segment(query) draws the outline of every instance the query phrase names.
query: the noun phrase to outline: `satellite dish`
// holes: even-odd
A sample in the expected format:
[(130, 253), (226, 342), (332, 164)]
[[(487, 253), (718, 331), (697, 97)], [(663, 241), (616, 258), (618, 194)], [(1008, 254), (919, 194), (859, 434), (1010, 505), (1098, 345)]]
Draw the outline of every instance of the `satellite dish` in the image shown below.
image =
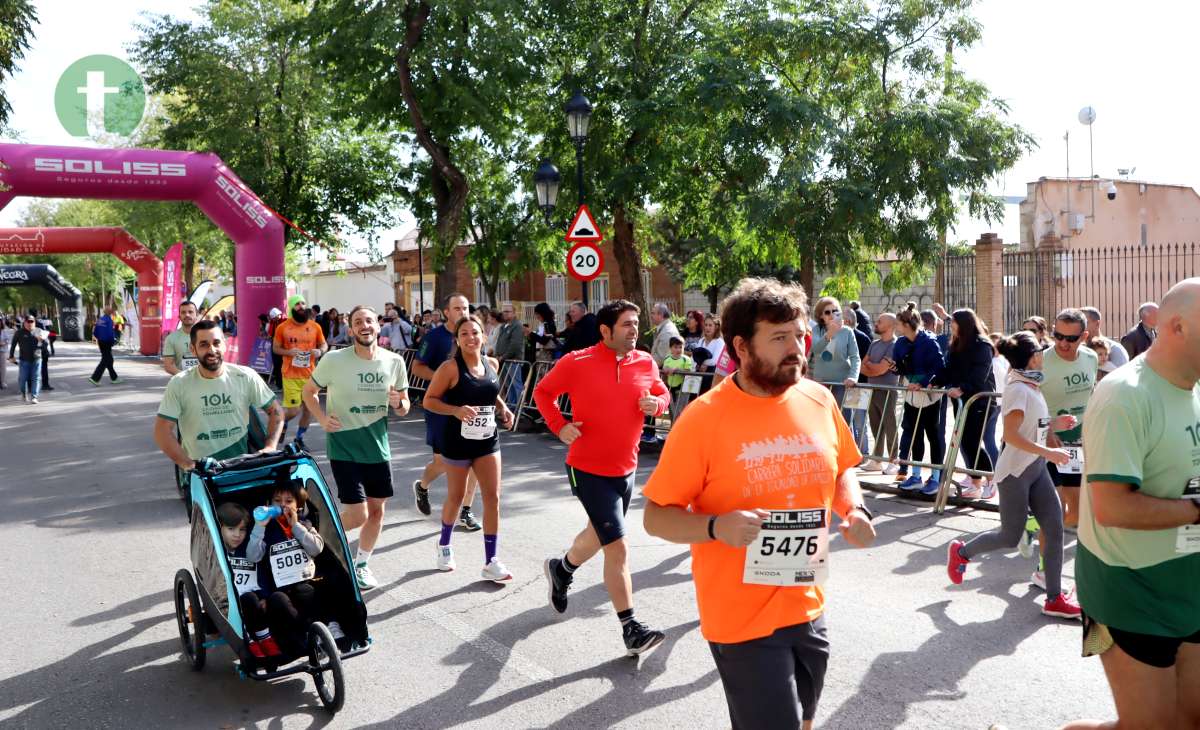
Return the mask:
[(1096, 119), (1096, 112), (1093, 106), (1086, 106), (1080, 110), (1078, 114), (1078, 119), (1081, 124), (1090, 126)]

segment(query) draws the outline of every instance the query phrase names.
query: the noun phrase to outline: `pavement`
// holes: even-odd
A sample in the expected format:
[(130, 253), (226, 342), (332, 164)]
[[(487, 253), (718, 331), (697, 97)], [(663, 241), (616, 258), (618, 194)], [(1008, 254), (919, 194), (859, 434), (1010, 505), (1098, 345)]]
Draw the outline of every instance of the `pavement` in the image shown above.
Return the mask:
[[(172, 483), (172, 466), (151, 441), (154, 415), (167, 378), (154, 360), (124, 355), (116, 363), (125, 384), (94, 387), (86, 380), (99, 355), (87, 344), (59, 344), (50, 368), (55, 389), (36, 406), (23, 404), (12, 384), (0, 393), (0, 621), (8, 638), (0, 655), (0, 726), (8, 728), (571, 728), (729, 728), (722, 688), (698, 626), (688, 551), (644, 534), (640, 491), (631, 507), (629, 539), (638, 618), (667, 632), (667, 642), (642, 659), (627, 658), (596, 560), (579, 570), (563, 617), (549, 608), (540, 562), (563, 551), (585, 520), (562, 474), (563, 446), (546, 434), (505, 435), (500, 552), (516, 579), (504, 588), (481, 580), (482, 534), (455, 533), (457, 572), (435, 571), (436, 520), (415, 512), (408, 488), (426, 461), (419, 411), (390, 425), (396, 491), (371, 565), (383, 584), (366, 595), (374, 648), (345, 664), (348, 701), (336, 718), (323, 711), (307, 676), (266, 683), (238, 679), (228, 648), (213, 649), (203, 672), (192, 672), (182, 661), (170, 590), (176, 570), (189, 566), (189, 528)], [(988, 556), (970, 566), (963, 586), (949, 586), (944, 567), (946, 544), (998, 526), (995, 512), (952, 507), (937, 517), (929, 505), (875, 493), (867, 499), (877, 518), (879, 541), (869, 550), (852, 550), (835, 537), (827, 615), (833, 654), (816, 724), (826, 728), (1050, 728), (1079, 717), (1115, 717), (1099, 660), (1080, 658), (1080, 625), (1040, 615), (1041, 592), (1026, 582), (1033, 565), (1013, 554)], [(324, 465), (324, 436), (316, 425), (305, 439)], [(655, 465), (647, 455), (639, 468), (639, 486)], [(1072, 584), (1074, 543), (1067, 550), (1066, 583)], [(436, 511), (445, 487), (441, 481), (432, 488)]]

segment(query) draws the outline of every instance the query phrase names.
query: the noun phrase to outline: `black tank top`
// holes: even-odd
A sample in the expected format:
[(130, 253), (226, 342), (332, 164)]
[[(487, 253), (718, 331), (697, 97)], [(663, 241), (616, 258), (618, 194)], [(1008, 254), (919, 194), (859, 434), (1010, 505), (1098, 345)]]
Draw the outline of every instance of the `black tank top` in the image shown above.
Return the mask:
[(492, 422), (497, 425), (489, 437), (481, 439), (470, 439), (463, 436), (464, 422), (454, 416), (446, 417), (442, 454), (449, 459), (472, 459), (492, 453), (499, 449), (498, 428), (494, 410), (499, 391), (498, 376), (486, 357), (482, 358), (485, 373), (479, 377), (473, 376), (459, 351), (453, 356), (459, 372), (457, 383), (443, 395), (442, 400), (449, 405), (460, 406), (490, 407), (492, 411)]

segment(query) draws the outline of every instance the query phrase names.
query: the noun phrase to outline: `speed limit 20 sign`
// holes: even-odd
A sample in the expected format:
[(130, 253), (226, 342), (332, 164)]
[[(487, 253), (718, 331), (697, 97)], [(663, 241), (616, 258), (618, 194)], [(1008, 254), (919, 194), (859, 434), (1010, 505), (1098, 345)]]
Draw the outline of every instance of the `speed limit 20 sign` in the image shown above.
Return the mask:
[(569, 250), (567, 258), (567, 269), (571, 276), (580, 281), (591, 281), (601, 274), (604, 267), (604, 259), (598, 243), (586, 242), (581, 242), (576, 244)]

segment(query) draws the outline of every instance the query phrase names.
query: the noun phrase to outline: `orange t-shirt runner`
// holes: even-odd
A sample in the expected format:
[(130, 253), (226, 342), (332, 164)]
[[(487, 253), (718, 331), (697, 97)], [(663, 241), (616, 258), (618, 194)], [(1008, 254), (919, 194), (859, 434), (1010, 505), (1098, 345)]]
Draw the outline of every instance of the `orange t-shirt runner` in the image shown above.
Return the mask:
[[(830, 391), (806, 379), (776, 397), (756, 397), (744, 393), (730, 377), (689, 405), (673, 428), (657, 466), (644, 489), (645, 498), (659, 505), (689, 508), (700, 514), (718, 515), (737, 510), (786, 510), (823, 509), (829, 526), (837, 477), (862, 461), (860, 453)], [(817, 585), (778, 586), (743, 582), (747, 550), (714, 541), (691, 545), (694, 575), (702, 635), (709, 641), (723, 644), (739, 643), (770, 635), (780, 628), (810, 622), (823, 613), (823, 590)]]
[[(274, 342), (284, 348), (311, 351), (325, 344), (325, 339), (320, 325), (311, 320), (300, 324), (289, 318), (276, 327)], [(281, 372), (283, 378), (306, 380), (311, 376), (316, 364), (310, 356), (307, 366), (296, 365), (292, 355), (284, 355)]]

